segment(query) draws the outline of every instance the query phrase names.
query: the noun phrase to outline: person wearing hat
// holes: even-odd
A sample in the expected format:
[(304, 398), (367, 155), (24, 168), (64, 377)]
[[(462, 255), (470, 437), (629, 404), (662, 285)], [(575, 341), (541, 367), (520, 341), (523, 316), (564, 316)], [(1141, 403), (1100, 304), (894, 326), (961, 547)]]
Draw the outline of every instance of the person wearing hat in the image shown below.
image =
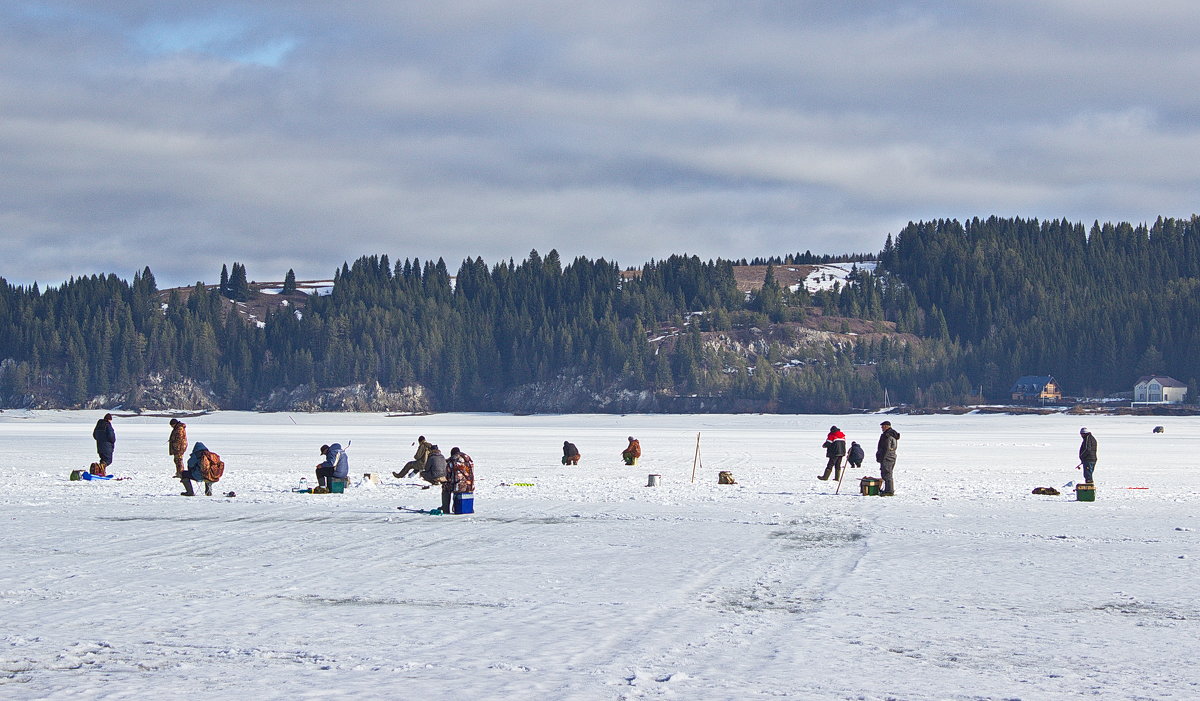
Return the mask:
[(105, 475), (107, 466), (112, 464), (116, 438), (114, 429), (112, 425), (112, 414), (108, 413), (98, 420), (93, 431), (93, 438), (96, 443), (96, 448), (99, 459), (98, 464), (98, 471), (93, 474)]
[(1093, 475), (1097, 460), (1097, 442), (1095, 438), (1086, 427), (1080, 429), (1080, 433), (1082, 440), (1079, 450), (1079, 456), (1080, 464), (1076, 467), (1083, 470), (1084, 481), (1087, 483), (1093, 483)]
[(187, 452), (188, 444), (188, 440), (186, 430), (186, 424), (173, 417), (169, 422), (172, 429), (168, 441), (168, 453), (173, 459), (175, 470), (175, 478), (180, 479), (184, 470), (184, 456)]
[(641, 455), (640, 441), (629, 435), (627, 448), (621, 452), (623, 461), (627, 465), (636, 465), (636, 461)]
[(886, 420), (880, 423), (881, 434), (877, 447), (875, 458), (880, 467), (880, 473), (883, 483), (879, 496), (894, 496), (893, 472), (895, 464), (898, 441), (900, 434), (891, 427), (891, 422)]
[(846, 453), (846, 447), (845, 434), (835, 425), (830, 428), (826, 439), (822, 447), (826, 449), (827, 463), (823, 474), (818, 476), (818, 480), (828, 480), (833, 472), (833, 480), (841, 481), (843, 468), (842, 461)]
[(401, 471), (392, 473), (395, 478), (402, 479), (411, 474), (419, 474), (424, 468), (428, 453), (431, 445), (423, 435), (418, 437), (416, 444), (417, 449), (414, 455), (414, 459), (405, 464)]

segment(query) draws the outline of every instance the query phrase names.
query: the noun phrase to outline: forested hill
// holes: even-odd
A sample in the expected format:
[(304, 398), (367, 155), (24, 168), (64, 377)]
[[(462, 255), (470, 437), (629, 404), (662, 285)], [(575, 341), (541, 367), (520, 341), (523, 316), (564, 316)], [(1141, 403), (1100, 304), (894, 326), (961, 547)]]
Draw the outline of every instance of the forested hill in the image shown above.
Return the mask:
[[(1167, 372), (1186, 382), (1199, 374), (1189, 353), (1200, 327), (1194, 292), (1200, 269), (1194, 222), (1160, 221), (1150, 228), (1099, 224), (1089, 232), (1076, 223), (991, 219), (914, 223), (886, 242), (876, 269), (861, 254), (821, 258), (805, 253), (755, 260), (756, 267), (679, 255), (630, 269), (603, 259), (560, 260), (556, 252), (494, 264), (468, 258), (453, 273), (445, 263), (367, 256), (336, 269), (330, 294), (307, 294), (290, 273), (281, 294), (264, 295), (237, 262), (219, 285), (159, 291), (149, 268), (127, 282), (112, 275), (78, 278), (48, 289), (0, 284), (0, 401), (6, 406), (116, 406), (154, 408), (579, 411), (844, 411), (902, 402), (928, 406), (1004, 398), (1017, 375), (1053, 374), (1071, 395), (1128, 390), (1140, 372)], [(843, 283), (808, 292), (796, 285), (813, 263), (860, 261)]]
[(1013, 219), (923, 222), (909, 225), (885, 245), (881, 263), (906, 283), (922, 307), (944, 315), (950, 336), (964, 347), (962, 370), (998, 397), (1017, 375), (1052, 374), (1073, 394), (1091, 396), (1130, 389), (1139, 375), (1162, 372), (1189, 384), (1193, 399), (1200, 370), (1200, 304), (1200, 218), (1186, 220), (1159, 219), (1151, 227), (1094, 223), (1089, 229), (1078, 223)]

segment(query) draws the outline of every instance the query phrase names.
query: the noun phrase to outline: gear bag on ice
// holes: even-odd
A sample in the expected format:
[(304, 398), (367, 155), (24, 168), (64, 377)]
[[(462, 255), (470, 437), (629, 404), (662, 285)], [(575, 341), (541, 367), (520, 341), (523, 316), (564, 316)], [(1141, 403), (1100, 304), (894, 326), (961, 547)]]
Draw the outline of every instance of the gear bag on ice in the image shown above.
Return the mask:
[(218, 482), (223, 475), (225, 466), (219, 455), (211, 451), (206, 450), (202, 455), (200, 461), (200, 470), (204, 481), (211, 483)]

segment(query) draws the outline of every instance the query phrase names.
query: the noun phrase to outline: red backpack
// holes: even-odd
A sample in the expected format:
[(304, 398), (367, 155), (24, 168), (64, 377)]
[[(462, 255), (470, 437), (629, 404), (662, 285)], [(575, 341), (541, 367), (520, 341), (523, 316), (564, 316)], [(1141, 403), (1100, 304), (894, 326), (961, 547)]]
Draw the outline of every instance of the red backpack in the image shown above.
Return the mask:
[(212, 483), (218, 482), (223, 475), (225, 464), (221, 460), (219, 455), (211, 451), (205, 450), (200, 459), (200, 470), (204, 481)]

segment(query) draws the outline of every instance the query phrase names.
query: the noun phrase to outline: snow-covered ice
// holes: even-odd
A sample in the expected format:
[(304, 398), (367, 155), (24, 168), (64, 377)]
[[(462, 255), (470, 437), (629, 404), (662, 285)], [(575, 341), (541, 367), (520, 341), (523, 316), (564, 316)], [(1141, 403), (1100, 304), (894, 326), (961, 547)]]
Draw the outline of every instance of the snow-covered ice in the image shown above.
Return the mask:
[[(223, 413), (187, 419), (190, 440), (204, 442), (228, 463), (218, 490), (237, 497), (183, 498), (166, 450), (166, 418), (116, 418), (116, 460), (110, 471), (131, 480), (70, 483), (68, 473), (94, 460), (90, 429), (102, 412), (0, 412), (5, 462), (0, 514), (5, 523), (0, 559), (0, 696), (5, 698), (754, 699), (1200, 699), (1197, 517), (1200, 441), (1193, 418), (1138, 417), (892, 416), (901, 435), (895, 498), (859, 497), (856, 480), (869, 473), (880, 416), (586, 416), (277, 414)], [(474, 456), (478, 483), (474, 516), (431, 516), (398, 509), (432, 509), (439, 495), (389, 474), (411, 456), (417, 434)], [(318, 461), (320, 443), (349, 442), (353, 476), (383, 473), (380, 487), (354, 486), (341, 496), (290, 492)], [(850, 473), (841, 489), (815, 479), (824, 463), (821, 442), (833, 422), (866, 447), (867, 467)], [(1080, 504), (1063, 485), (1080, 477), (1075, 466), (1081, 424), (1098, 437), (1097, 502)], [(646, 455), (635, 468), (619, 464), (627, 435), (639, 437)], [(559, 465), (560, 445), (570, 438), (584, 453), (579, 468)], [(732, 470), (739, 485), (717, 486), (719, 470)], [(1059, 498), (1030, 495), (1036, 486), (1057, 486)], [(702, 465), (690, 483), (698, 431)], [(662, 487), (646, 488), (649, 473), (662, 474)]]

